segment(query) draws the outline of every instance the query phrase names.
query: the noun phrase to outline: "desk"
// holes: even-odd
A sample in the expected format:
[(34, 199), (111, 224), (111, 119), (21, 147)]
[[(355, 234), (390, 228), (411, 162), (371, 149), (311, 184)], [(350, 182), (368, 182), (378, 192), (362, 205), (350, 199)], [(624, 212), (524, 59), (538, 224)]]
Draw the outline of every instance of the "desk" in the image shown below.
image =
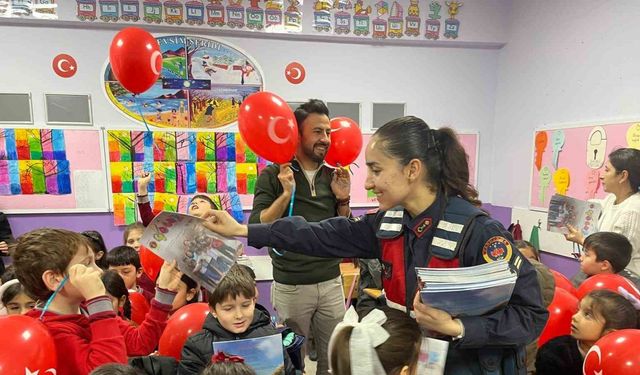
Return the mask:
[(360, 273), (360, 269), (351, 262), (347, 263), (340, 263), (340, 267), (342, 279), (344, 295), (346, 300), (347, 299), (350, 303), (350, 299), (357, 298), (357, 290), (359, 279)]

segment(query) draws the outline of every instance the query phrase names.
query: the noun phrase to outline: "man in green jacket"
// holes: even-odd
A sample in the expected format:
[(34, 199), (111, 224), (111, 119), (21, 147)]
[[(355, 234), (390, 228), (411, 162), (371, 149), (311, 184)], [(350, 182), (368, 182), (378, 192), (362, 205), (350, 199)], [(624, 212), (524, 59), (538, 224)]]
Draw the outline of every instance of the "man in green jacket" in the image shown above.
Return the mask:
[[(300, 140), (294, 160), (289, 163), (268, 166), (260, 175), (256, 184), (253, 209), (248, 223), (268, 223), (289, 215), (300, 216), (311, 222), (319, 221), (339, 215), (348, 217), (351, 213), (349, 208), (350, 180), (348, 170), (334, 169), (324, 165), (324, 159), (331, 142), (330, 138), (331, 132), (328, 108), (321, 100), (312, 99), (297, 108), (295, 114), (300, 136)], [(317, 374), (328, 374), (328, 360), (327, 349), (330, 336), (336, 325), (344, 318), (344, 298), (339, 265), (342, 259), (318, 258), (270, 248), (269, 252), (272, 259), (274, 281), (271, 294), (272, 303), (280, 318), (297, 333), (309, 338), (310, 324), (314, 327), (314, 337), (318, 357)]]

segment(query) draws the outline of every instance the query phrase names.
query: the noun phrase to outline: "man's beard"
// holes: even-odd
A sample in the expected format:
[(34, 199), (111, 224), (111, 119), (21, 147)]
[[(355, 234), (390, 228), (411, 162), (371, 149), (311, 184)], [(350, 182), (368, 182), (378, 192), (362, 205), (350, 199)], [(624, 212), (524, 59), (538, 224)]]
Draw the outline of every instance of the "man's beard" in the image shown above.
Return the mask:
[[(322, 145), (324, 144), (315, 143), (311, 149), (305, 148), (304, 151), (305, 155), (310, 159), (315, 162), (320, 164), (324, 162), (324, 159), (328, 151), (328, 145)], [(324, 146), (325, 150), (323, 154), (321, 155), (315, 152), (316, 148), (317, 147), (321, 147)]]

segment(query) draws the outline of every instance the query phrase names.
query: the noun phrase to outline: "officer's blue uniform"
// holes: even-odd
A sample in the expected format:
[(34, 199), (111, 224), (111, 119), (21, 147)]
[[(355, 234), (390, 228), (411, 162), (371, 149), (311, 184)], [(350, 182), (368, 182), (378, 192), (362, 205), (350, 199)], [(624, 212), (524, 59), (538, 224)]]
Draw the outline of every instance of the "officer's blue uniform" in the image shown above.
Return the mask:
[[(482, 316), (460, 318), (465, 328), (464, 338), (450, 343), (445, 374), (454, 375), (480, 374), (494, 375), (525, 374), (524, 346), (538, 337), (546, 323), (548, 313), (543, 304), (535, 270), (511, 242), (511, 237), (501, 224), (485, 215), (476, 215), (464, 240), (464, 249), (454, 255), (459, 257), (460, 266), (472, 266), (507, 258), (519, 275), (509, 304), (503, 308)], [(380, 224), (386, 212), (379, 212), (354, 219), (335, 217), (316, 223), (307, 223), (302, 217), (288, 217), (269, 224), (255, 224), (249, 226), (249, 245), (256, 247), (269, 246), (319, 257), (354, 258), (384, 258)], [(470, 212), (478, 210), (469, 203), (458, 198), (445, 199), (440, 196), (429, 208), (415, 218), (410, 218), (408, 214), (401, 216), (402, 229), (399, 233), (404, 244), (404, 265), (390, 264), (382, 267), (403, 267), (405, 291), (396, 291), (404, 305), (410, 309), (418, 285), (414, 267), (425, 267), (439, 250), (432, 243), (441, 219), (447, 215), (452, 202)], [(387, 268), (382, 274), (390, 273)], [(391, 291), (387, 291), (388, 298)]]

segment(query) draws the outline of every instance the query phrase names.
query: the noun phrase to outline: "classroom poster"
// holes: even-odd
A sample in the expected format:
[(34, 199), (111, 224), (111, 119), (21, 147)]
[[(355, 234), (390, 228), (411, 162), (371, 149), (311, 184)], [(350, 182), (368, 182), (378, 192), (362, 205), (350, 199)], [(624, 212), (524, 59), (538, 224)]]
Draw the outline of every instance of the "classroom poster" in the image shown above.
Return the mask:
[(197, 194), (208, 194), (221, 207), (228, 211), (239, 221), (244, 220), (242, 206), (251, 206), (253, 194), (258, 175), (269, 163), (265, 160), (259, 157), (248, 148), (239, 133), (207, 132), (184, 132), (109, 130), (107, 136), (111, 188), (114, 199), (114, 216), (116, 225), (126, 225), (136, 221), (135, 210), (131, 212), (131, 206), (135, 204), (135, 194), (138, 190), (136, 183), (137, 178), (144, 173), (151, 173), (151, 179), (148, 188), (151, 204), (154, 211), (186, 212), (190, 199)]
[(160, 78), (150, 89), (138, 95), (132, 95), (117, 81), (108, 64), (104, 73), (104, 90), (111, 103), (126, 116), (152, 126), (168, 128), (218, 128), (236, 124), (240, 105), (250, 95), (264, 89), (263, 77), (256, 60), (222, 41), (207, 38), (179, 35), (157, 37), (163, 57), (163, 66)]

